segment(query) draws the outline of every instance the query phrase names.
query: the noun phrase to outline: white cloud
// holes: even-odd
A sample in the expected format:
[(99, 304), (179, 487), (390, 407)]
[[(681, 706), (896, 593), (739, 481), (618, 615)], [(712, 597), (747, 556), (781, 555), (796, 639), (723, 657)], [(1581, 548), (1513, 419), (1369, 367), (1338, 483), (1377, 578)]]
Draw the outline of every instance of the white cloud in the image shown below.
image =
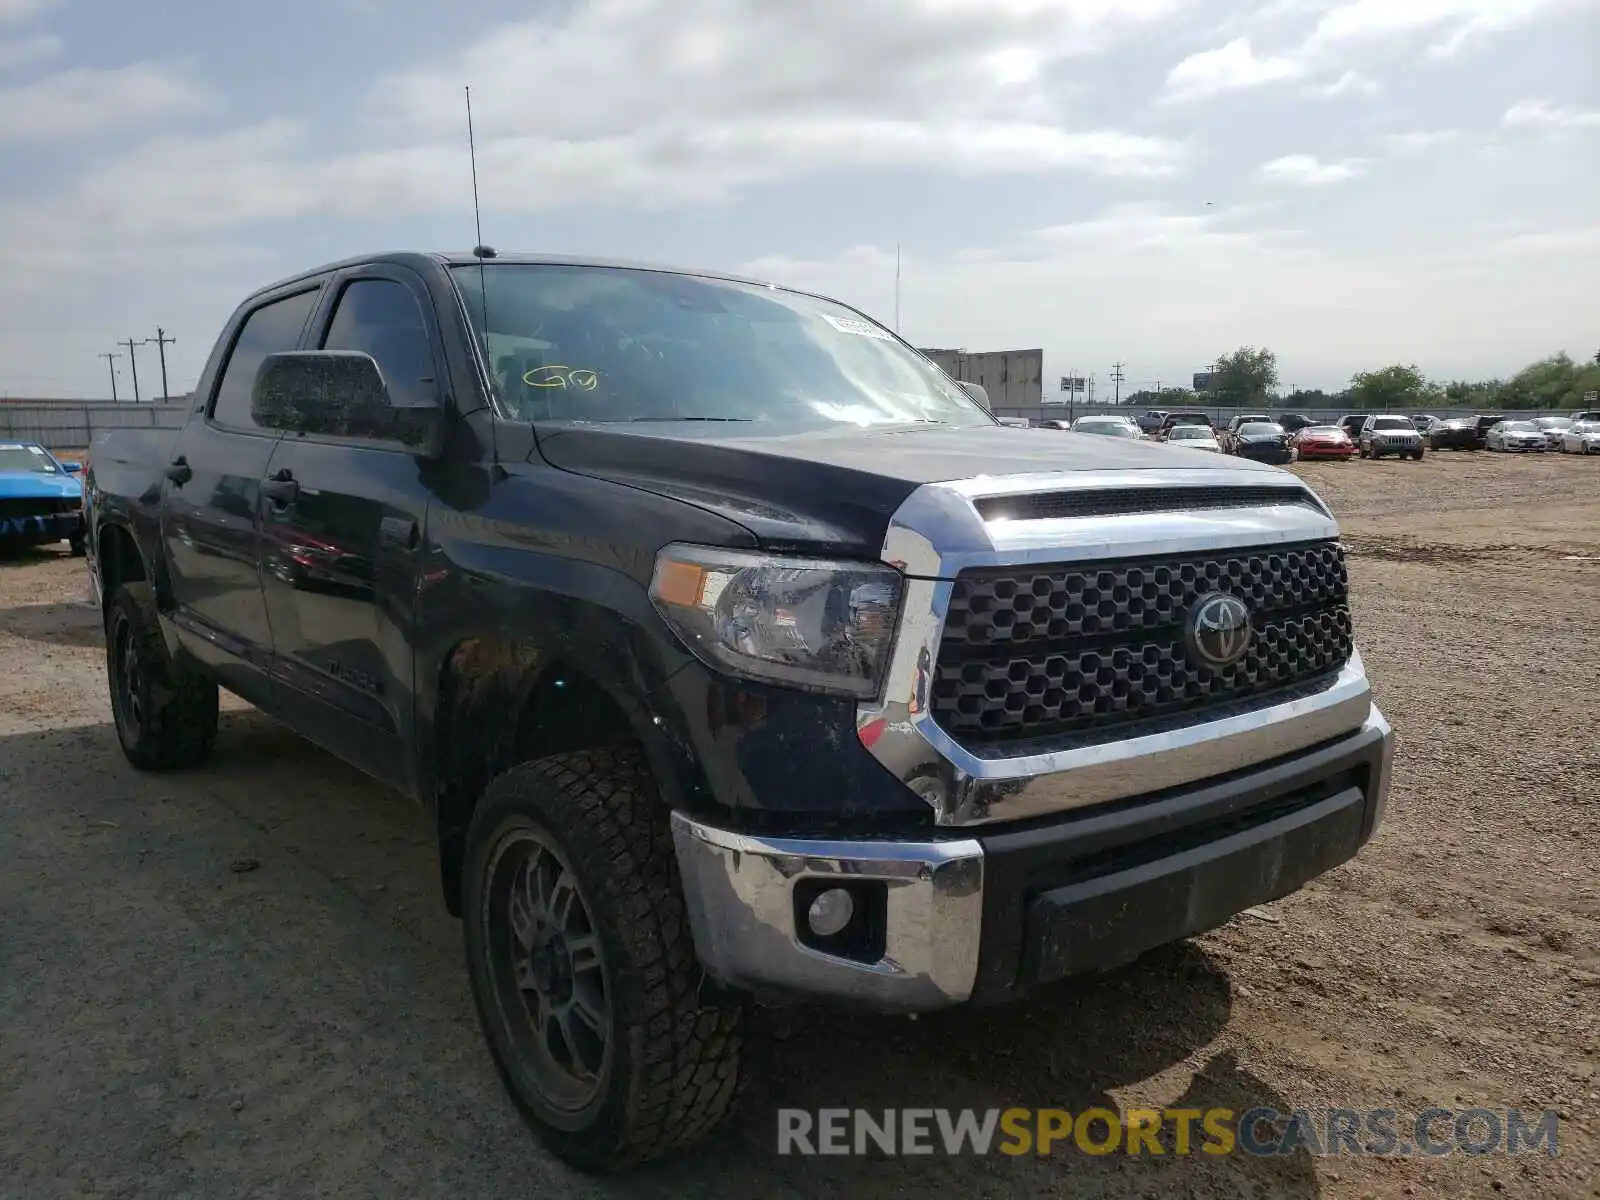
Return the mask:
[(747, 0), (592, 0), (563, 21), (535, 18), (491, 29), (460, 53), (379, 82), (370, 109), (384, 123), (427, 137), (460, 137), (463, 81), (471, 84), (479, 131), (491, 137), (525, 135), (534, 126), (545, 137), (579, 141), (647, 133), (666, 122), (715, 128), (734, 115), (747, 122), (797, 118), (928, 122), (932, 124), (1041, 121), (1056, 117), (1048, 68), (1067, 59), (1094, 53), (1186, 6), (1194, 0), (915, 0), (830, 6), (829, 21), (819, 22), (814, 9)]
[(1241, 90), (1297, 79), (1305, 72), (1303, 64), (1285, 57), (1256, 57), (1248, 38), (1239, 37), (1219, 48), (1194, 54), (1175, 65), (1167, 75), (1164, 99), (1175, 102), (1200, 100), (1226, 92)]
[(1316, 27), (1307, 46), (1314, 49), (1353, 43), (1382, 41), (1425, 32), (1442, 35), (1429, 49), (1435, 57), (1450, 57), (1469, 43), (1556, 16), (1590, 7), (1594, 0), (1349, 0), (1327, 11)]
[(1589, 251), (1600, 251), (1600, 223), (1590, 226), (1520, 233), (1507, 239), (1500, 244), (1502, 249), (1515, 253), (1563, 253)]
[[(1114, 133), (1071, 133), (1040, 124), (929, 125), (908, 121), (855, 121), (833, 118), (728, 122), (711, 129), (666, 125), (644, 134), (566, 141), (539, 136), (492, 138), (478, 148), (481, 190), (486, 210), (527, 212), (607, 202), (646, 208), (722, 202), (744, 187), (800, 176), (825, 166), (889, 169), (938, 163), (947, 171), (1002, 175), (1070, 169), (1155, 178), (1174, 172), (1183, 161), (1182, 149), (1165, 140)], [(313, 133), (291, 121), (274, 121), (214, 136), (161, 138), (101, 163), (81, 176), (68, 195), (33, 217), (34, 225), (88, 228), (100, 236), (161, 236), (184, 230), (218, 230), (314, 214), (335, 217), (420, 214), (459, 208), (470, 170), (465, 145), (430, 143), (317, 159)]]
[(1072, 248), (1115, 246), (1120, 253), (1131, 254), (1149, 251), (1181, 251), (1187, 253), (1214, 250), (1239, 251), (1255, 249), (1279, 249), (1301, 237), (1300, 230), (1238, 227), (1240, 219), (1251, 214), (1246, 210), (1208, 210), (1197, 213), (1178, 213), (1165, 206), (1147, 201), (1113, 205), (1096, 218), (1040, 228), (1033, 236), (1056, 252)]
[(1503, 115), (1502, 124), (1512, 128), (1528, 128), (1559, 132), (1568, 132), (1586, 129), (1600, 128), (1600, 111), (1588, 110), (1559, 106), (1546, 99), (1534, 99), (1517, 102)]
[(0, 40), (0, 70), (8, 70), (52, 57), (60, 52), (62, 45), (60, 38), (50, 35), (37, 35), (31, 37)]
[(1377, 94), (1382, 89), (1376, 82), (1355, 71), (1347, 71), (1337, 79), (1329, 83), (1316, 86), (1310, 89), (1311, 93), (1318, 98), (1333, 99), (1348, 95), (1368, 96)]
[(1366, 160), (1352, 158), (1334, 162), (1323, 162), (1310, 154), (1292, 154), (1263, 163), (1258, 169), (1258, 174), (1263, 180), (1299, 186), (1322, 186), (1346, 181), (1365, 174)]
[(1385, 148), (1396, 153), (1407, 153), (1428, 150), (1454, 141), (1459, 135), (1455, 130), (1420, 130), (1402, 132), (1385, 135), (1381, 140)]
[[(157, 236), (182, 229), (215, 230), (312, 214), (353, 217), (426, 213), (459, 208), (468, 176), (461, 81), (471, 81), (484, 208), (524, 212), (601, 203), (650, 208), (723, 202), (749, 188), (837, 169), (918, 169), (1005, 176), (1071, 171), (1137, 179), (1170, 176), (1186, 166), (1187, 148), (1171, 138), (1078, 125), (1058, 113), (1049, 68), (1063, 58), (1090, 53), (1180, 7), (1186, 0), (909, 0), (842, 10), (844, 27), (821, 28), (801, 9), (741, 0), (595, 0), (562, 22), (531, 20), (495, 29), (453, 57), (374, 82), (357, 129), (363, 149), (338, 152), (328, 129), (279, 120), (218, 135), (164, 137), (92, 165), (32, 226), (74, 222), (108, 236)], [(56, 132), (198, 102), (187, 85), (150, 67), (118, 73), (68, 73), (16, 91), (18, 118), (0, 137), (44, 136), (28, 112), (51, 109)]]
[(83, 136), (112, 128), (202, 109), (206, 99), (202, 90), (182, 76), (156, 64), (142, 63), (115, 69), (76, 68), (50, 75), (31, 83), (0, 90), (0, 143), (48, 140)]
[(0, 23), (19, 22), (32, 18), (56, 7), (60, 0), (0, 0)]

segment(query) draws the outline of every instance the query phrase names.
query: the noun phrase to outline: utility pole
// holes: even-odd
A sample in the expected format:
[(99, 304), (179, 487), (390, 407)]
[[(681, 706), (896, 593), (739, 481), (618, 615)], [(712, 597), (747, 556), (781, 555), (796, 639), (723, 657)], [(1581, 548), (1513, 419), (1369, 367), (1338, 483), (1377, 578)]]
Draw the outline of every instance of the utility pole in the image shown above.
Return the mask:
[(130, 337), (124, 341), (118, 342), (119, 346), (126, 346), (129, 352), (132, 375), (135, 404), (140, 402), (139, 384), (138, 383), (135, 350), (136, 345), (140, 344)]
[(154, 342), (158, 347), (158, 352), (160, 360), (162, 387), (161, 399), (165, 400), (170, 396), (164, 352), (165, 345), (175, 343), (175, 338), (167, 336), (162, 328), (158, 326), (157, 339), (145, 339), (145, 345)]
[(1125, 364), (1119, 361), (1113, 364), (1113, 369), (1110, 377), (1114, 385), (1114, 404), (1120, 406), (1120, 388), (1125, 377), (1123, 369)]
[(897, 335), (900, 330), (900, 305), (901, 283), (901, 246), (897, 242), (896, 249), (895, 290), (894, 311), (894, 328)]
[(120, 354), (110, 353), (103, 353), (97, 356), (104, 358), (108, 361), (108, 372), (110, 376), (112, 395), (112, 399), (115, 404), (118, 400), (115, 376), (114, 360), (120, 358)]

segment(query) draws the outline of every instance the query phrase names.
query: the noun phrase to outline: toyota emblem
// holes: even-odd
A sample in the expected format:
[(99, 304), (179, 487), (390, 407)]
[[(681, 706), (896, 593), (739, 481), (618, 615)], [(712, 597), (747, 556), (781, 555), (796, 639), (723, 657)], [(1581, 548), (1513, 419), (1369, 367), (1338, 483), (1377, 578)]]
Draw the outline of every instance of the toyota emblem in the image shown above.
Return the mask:
[(1238, 662), (1249, 648), (1252, 636), (1250, 611), (1240, 599), (1230, 593), (1214, 592), (1200, 597), (1191, 608), (1186, 625), (1186, 644), (1190, 657), (1199, 665), (1215, 670), (1224, 669)]

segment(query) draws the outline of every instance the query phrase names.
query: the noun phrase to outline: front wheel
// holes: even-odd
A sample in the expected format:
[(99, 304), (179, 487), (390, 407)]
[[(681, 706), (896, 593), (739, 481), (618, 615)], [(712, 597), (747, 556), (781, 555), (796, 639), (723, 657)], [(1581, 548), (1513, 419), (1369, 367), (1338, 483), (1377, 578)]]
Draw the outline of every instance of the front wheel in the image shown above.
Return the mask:
[(638, 752), (629, 750), (562, 754), (517, 766), (491, 784), (476, 809), (466, 838), (463, 901), (465, 947), (477, 1011), (501, 1078), (532, 1128), (556, 1155), (583, 1170), (627, 1168), (685, 1147), (708, 1135), (730, 1111), (738, 1089), (744, 1027), (744, 1004), (703, 979), (688, 925), (667, 817)]

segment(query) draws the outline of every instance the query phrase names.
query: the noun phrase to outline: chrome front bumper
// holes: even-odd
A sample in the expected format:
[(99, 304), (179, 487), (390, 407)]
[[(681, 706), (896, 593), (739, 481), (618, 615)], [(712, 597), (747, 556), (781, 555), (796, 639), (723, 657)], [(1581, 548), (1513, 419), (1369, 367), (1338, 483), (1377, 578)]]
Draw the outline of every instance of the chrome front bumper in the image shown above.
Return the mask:
[[(981, 936), (984, 856), (978, 841), (903, 842), (757, 838), (722, 830), (674, 812), (672, 828), (692, 931), (700, 960), (712, 976), (727, 984), (748, 989), (770, 988), (802, 995), (827, 996), (876, 1008), (910, 1011), (938, 1008), (966, 1000), (976, 975)], [(800, 943), (794, 888), (802, 879), (831, 877), (883, 881), (887, 888), (887, 915), (883, 957), (870, 963), (823, 953)]]
[[(984, 950), (986, 901), (999, 912), (1012, 913), (1013, 905), (987, 893), (1002, 886), (992, 870), (1001, 866), (978, 836), (918, 841), (766, 838), (711, 827), (680, 812), (672, 815), (673, 835), (694, 942), (701, 962), (711, 977), (737, 988), (827, 999), (885, 1011), (917, 1012), (959, 1004), (973, 998)], [(1238, 906), (1273, 899), (1281, 864), (1322, 840), (1315, 832), (1292, 844), (1293, 830), (1263, 847), (1242, 846), (1256, 853), (1254, 859), (1228, 859), (1241, 835), (1221, 836), (1214, 842), (1078, 885), (1088, 900), (1115, 910), (1116, 943), (1136, 943), (1148, 927), (1182, 937), (1208, 925), (1183, 925), (1216, 898), (1215, 877), (1208, 884), (1201, 856), (1214, 849), (1215, 876), (1227, 883), (1258, 881), (1262, 891)], [(801, 942), (798, 884), (816, 880), (882, 881), (887, 895), (882, 956), (871, 962), (821, 952)], [(1343, 741), (1364, 746), (1370, 774), (1359, 800), (1364, 812), (1363, 843), (1383, 819), (1392, 771), (1393, 739), (1389, 723), (1370, 703), (1366, 720)], [(990, 935), (1020, 937), (1016, 920), (1005, 917)], [(1074, 849), (1076, 830), (1067, 828), (1060, 839), (1064, 854)], [(1247, 797), (1254, 783), (1248, 778), (1230, 785)], [(1187, 888), (1188, 900), (1172, 903)], [(1183, 803), (1169, 798), (1156, 806)], [(1223, 919), (1238, 909), (1225, 906)]]

